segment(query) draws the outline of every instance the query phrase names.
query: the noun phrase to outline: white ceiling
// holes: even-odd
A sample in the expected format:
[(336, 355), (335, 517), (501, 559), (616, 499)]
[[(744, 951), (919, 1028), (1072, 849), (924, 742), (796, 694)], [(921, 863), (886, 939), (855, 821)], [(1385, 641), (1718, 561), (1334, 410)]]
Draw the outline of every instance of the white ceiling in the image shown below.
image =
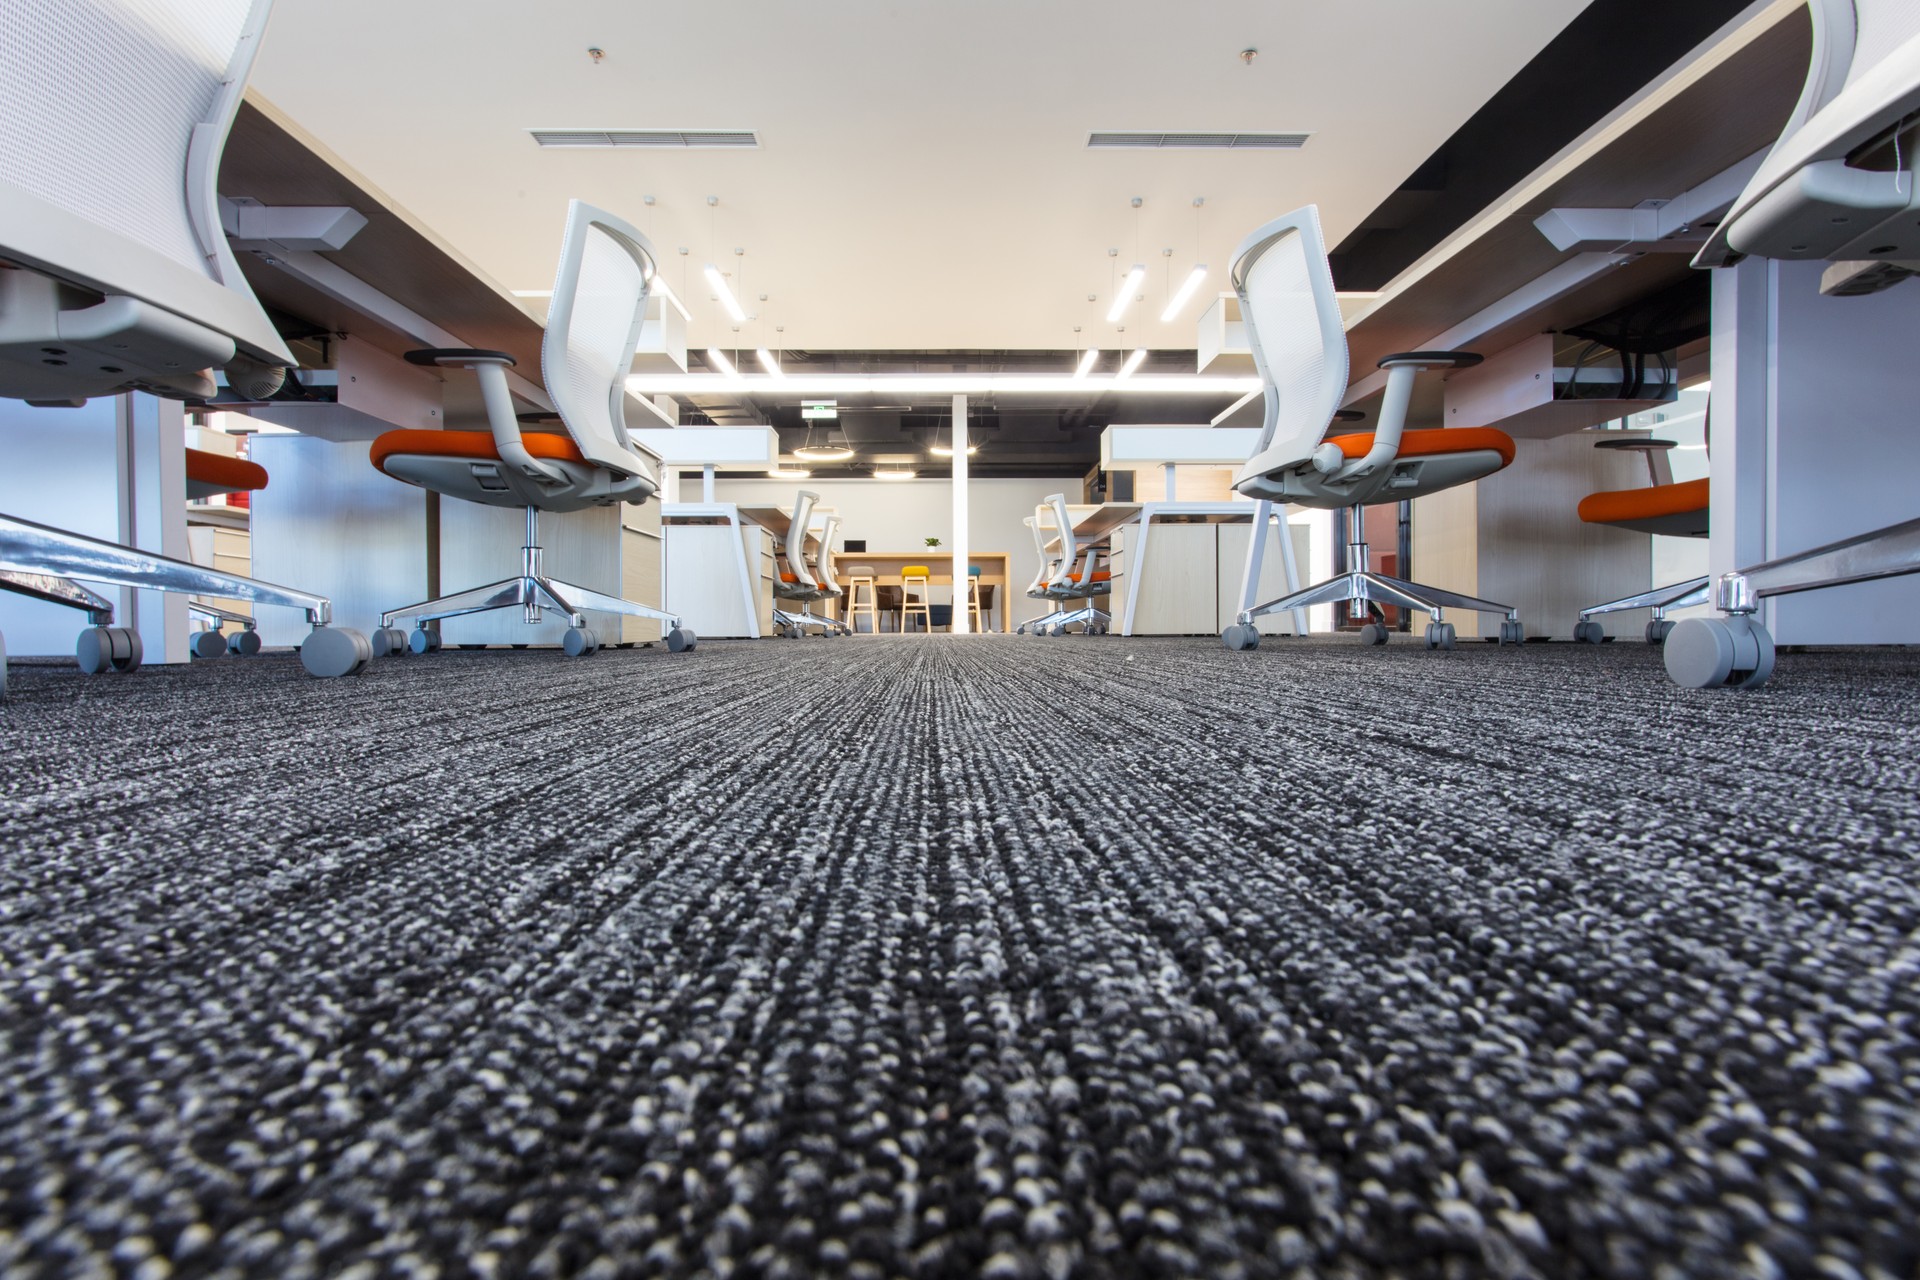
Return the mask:
[[(1309, 201), (1319, 203), (1330, 244), (1340, 239), (1586, 5), (1586, 0), (1221, 0), (1201, 4), (1138, 0), (847, 0), (642, 4), (627, 0), (279, 0), (255, 70), (252, 86), (509, 290), (549, 288), (567, 199), (578, 196), (626, 216), (649, 235), (692, 313), (691, 344), (802, 349), (1191, 348), (1204, 298), (1224, 286), (1225, 262), (1239, 238), (1268, 218)], [(751, 128), (762, 140), (757, 150), (554, 150), (535, 147), (527, 128)], [(1088, 151), (1090, 130), (1311, 131), (1301, 151)], [(751, 319), (738, 335), (699, 279), (707, 260), (736, 273)], [(1135, 260), (1147, 263), (1146, 301), (1131, 307), (1122, 336), (1104, 322), (1113, 282)], [(1158, 311), (1196, 259), (1213, 268), (1201, 300), (1165, 326)]]

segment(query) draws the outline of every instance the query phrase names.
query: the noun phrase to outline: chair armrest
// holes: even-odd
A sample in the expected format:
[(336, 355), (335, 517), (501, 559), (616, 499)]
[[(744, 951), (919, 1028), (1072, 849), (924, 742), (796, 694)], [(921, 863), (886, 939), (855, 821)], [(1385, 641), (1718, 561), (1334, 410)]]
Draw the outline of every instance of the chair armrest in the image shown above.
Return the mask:
[(1366, 456), (1341, 466), (1337, 447), (1323, 444), (1315, 459), (1316, 468), (1335, 481), (1371, 474), (1392, 463), (1397, 456), (1405, 426), (1415, 376), (1423, 369), (1435, 367), (1466, 368), (1482, 362), (1483, 356), (1468, 352), (1423, 351), (1392, 354), (1380, 360), (1379, 367), (1387, 371), (1388, 378), (1372, 446)]
[(495, 448), (502, 462), (502, 479), (527, 504), (536, 506), (543, 495), (536, 485), (540, 482), (561, 487), (570, 484), (568, 475), (537, 460), (526, 450), (504, 371), (517, 363), (508, 353), (483, 349), (438, 348), (408, 351), (404, 358), (411, 364), (436, 367), (454, 367), (472, 370), (478, 379)]
[(1476, 353), (1461, 351), (1415, 351), (1388, 355), (1380, 360), (1377, 367), (1384, 369), (1389, 369), (1403, 365), (1409, 365), (1419, 368), (1441, 367), (1458, 369), (1472, 367), (1482, 362), (1484, 357)]

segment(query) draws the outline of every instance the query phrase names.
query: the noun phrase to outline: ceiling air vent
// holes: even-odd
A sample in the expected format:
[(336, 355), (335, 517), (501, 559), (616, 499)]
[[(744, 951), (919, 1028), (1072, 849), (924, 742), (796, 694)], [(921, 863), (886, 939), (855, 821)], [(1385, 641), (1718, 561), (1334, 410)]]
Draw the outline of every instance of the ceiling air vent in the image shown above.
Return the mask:
[(1089, 135), (1088, 148), (1156, 149), (1300, 149), (1311, 135), (1304, 133), (1094, 132)]
[(688, 148), (758, 148), (757, 134), (750, 130), (684, 130), (650, 129), (596, 130), (572, 129), (529, 129), (530, 133), (539, 146), (565, 148), (620, 148), (629, 147), (683, 149)]

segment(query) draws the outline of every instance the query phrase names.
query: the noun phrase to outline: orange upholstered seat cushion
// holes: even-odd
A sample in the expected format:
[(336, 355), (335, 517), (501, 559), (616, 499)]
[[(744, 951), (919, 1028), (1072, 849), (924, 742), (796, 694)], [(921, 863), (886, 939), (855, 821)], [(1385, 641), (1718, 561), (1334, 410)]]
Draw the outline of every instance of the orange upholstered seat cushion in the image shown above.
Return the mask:
[(784, 571), (779, 574), (780, 581), (787, 583), (797, 583), (799, 580), (796, 573)]
[[(398, 455), (465, 458), (477, 460), (500, 461), (491, 432), (456, 430), (400, 429), (383, 433), (371, 444), (370, 455), (373, 465), (384, 472), (386, 459)], [(570, 437), (554, 433), (523, 432), (521, 440), (532, 457), (580, 463), (586, 461)]]
[[(1100, 569), (1094, 571), (1092, 579), (1096, 582), (1111, 580), (1111, 570)], [(1079, 572), (1071, 572), (1067, 575), (1069, 580), (1077, 583), (1083, 580), (1083, 574)]]
[(1577, 510), (1581, 520), (1591, 523), (1621, 523), (1662, 518), (1706, 511), (1710, 504), (1710, 481), (1703, 479), (1625, 490), (1600, 492), (1588, 496), (1579, 503)]
[(209, 451), (186, 449), (185, 454), (186, 479), (192, 484), (214, 487), (222, 491), (239, 492), (263, 489), (268, 485), (268, 474), (262, 466), (248, 460)]
[[(1403, 432), (1397, 457), (1402, 460), (1428, 456), (1485, 451), (1497, 452), (1501, 457), (1503, 467), (1512, 463), (1516, 448), (1511, 437), (1495, 428), (1482, 427), (1450, 428), (1408, 430)], [(1355, 460), (1366, 456), (1374, 442), (1374, 432), (1329, 436), (1328, 442), (1338, 446), (1347, 460)]]

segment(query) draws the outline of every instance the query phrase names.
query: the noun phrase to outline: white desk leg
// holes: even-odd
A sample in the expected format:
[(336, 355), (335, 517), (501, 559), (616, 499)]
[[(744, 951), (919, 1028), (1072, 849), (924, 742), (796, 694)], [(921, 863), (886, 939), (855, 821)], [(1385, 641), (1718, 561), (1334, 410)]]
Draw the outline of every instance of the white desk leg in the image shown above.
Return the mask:
[(758, 621), (757, 605), (754, 597), (752, 565), (749, 564), (744, 542), (742, 528), (737, 509), (728, 510), (727, 517), (732, 534), (733, 551), (737, 561), (748, 635), (751, 638), (761, 638)]
[[(1288, 521), (1288, 507), (1282, 504), (1277, 511), (1277, 533), (1282, 553), (1288, 595), (1297, 593), (1301, 588), (1295, 550)], [(1305, 637), (1308, 633), (1307, 611), (1303, 608), (1294, 608), (1291, 612), (1296, 635)]]
[(1129, 563), (1125, 571), (1128, 579), (1125, 613), (1122, 619), (1121, 633), (1124, 637), (1134, 635), (1138, 593), (1143, 576), (1148, 536), (1152, 521), (1153, 504), (1145, 504), (1137, 521), (1138, 535), (1135, 546), (1129, 554)]
[(1264, 499), (1256, 500), (1251, 535), (1249, 540), (1236, 619), (1259, 603), (1257, 596), (1264, 555), (1265, 542), (1274, 504)]

